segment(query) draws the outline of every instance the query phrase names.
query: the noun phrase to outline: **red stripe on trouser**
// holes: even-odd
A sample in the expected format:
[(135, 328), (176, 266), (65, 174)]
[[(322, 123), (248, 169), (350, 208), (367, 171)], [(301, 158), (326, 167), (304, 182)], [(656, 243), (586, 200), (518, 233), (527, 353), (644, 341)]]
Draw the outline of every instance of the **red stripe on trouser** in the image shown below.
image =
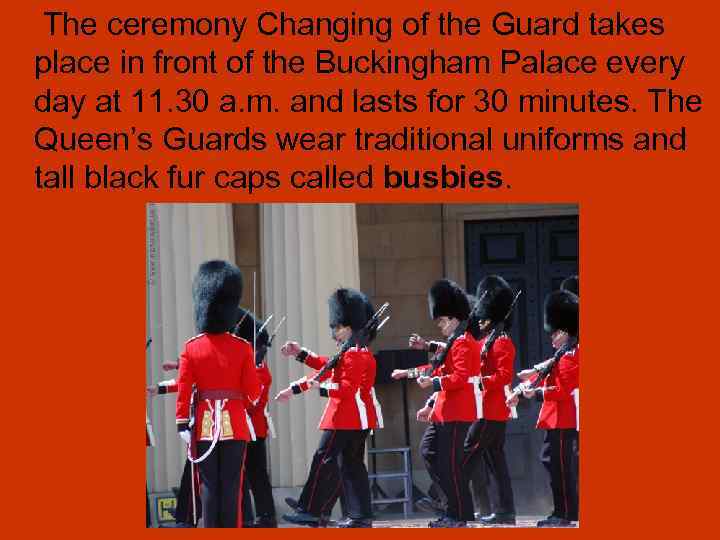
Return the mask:
[(342, 477), (340, 476), (339, 478), (338, 485), (335, 491), (331, 497), (326, 502), (321, 508), (321, 515), (323, 514), (330, 503), (334, 503), (337, 499), (338, 494), (340, 491), (342, 487)]
[(318, 479), (322, 465), (331, 448), (334, 441), (336, 434), (333, 430), (332, 436), (327, 449), (322, 458), (317, 468), (312, 490), (311, 491), (310, 499), (308, 503), (308, 508), (304, 509), (309, 512), (310, 511), (314, 497), (315, 490), (317, 485)]
[(243, 489), (245, 469), (245, 463), (247, 448), (247, 444), (246, 442), (243, 452), (243, 457), (241, 463), (241, 469), (239, 486), (238, 497), (237, 525), (238, 529), (243, 527), (243, 513), (242, 509), (243, 497)]
[(482, 437), (487, 426), (487, 422), (483, 422), (483, 427), (478, 438), (479, 438), (478, 442), (474, 445), (470, 453), (465, 458), (463, 461), (463, 466), (466, 465), (468, 460), (472, 457), (479, 446), (482, 439)]
[(453, 481), (455, 485), (456, 496), (458, 503), (458, 518), (462, 519), (463, 513), (462, 505), (462, 501), (460, 496), (457, 478), (456, 455), (456, 437), (457, 425), (455, 425), (453, 432), (453, 440), (451, 453)]
[(564, 516), (567, 520), (569, 516), (569, 511), (567, 497), (566, 484), (564, 468), (564, 433), (562, 430), (560, 433), (560, 457), (561, 479), (561, 488), (563, 493), (564, 507)]

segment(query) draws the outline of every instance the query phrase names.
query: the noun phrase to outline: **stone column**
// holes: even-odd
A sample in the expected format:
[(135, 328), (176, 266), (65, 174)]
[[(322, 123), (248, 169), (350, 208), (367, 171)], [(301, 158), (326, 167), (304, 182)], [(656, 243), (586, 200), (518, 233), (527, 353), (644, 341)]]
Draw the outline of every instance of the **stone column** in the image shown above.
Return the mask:
[[(203, 261), (216, 258), (234, 261), (232, 206), (228, 204), (148, 204), (146, 209), (147, 229), (147, 294), (146, 321), (148, 338), (152, 338), (152, 343), (146, 354), (146, 384), (176, 377), (177, 372), (162, 372), (161, 365), (163, 361), (176, 359), (183, 348), (185, 341), (195, 335), (191, 290), (192, 279)], [(157, 445), (147, 451), (147, 479), (150, 492), (165, 491), (179, 484), (186, 452), (175, 430), (175, 399), (173, 395), (156, 397), (147, 401), (147, 411), (152, 421)]]
[[(309, 371), (305, 366), (281, 356), (278, 350), (287, 339), (295, 340), (320, 354), (330, 355), (336, 350), (329, 331), (327, 298), (338, 287), (359, 287), (359, 264), (355, 204), (271, 204), (261, 206), (261, 258), (263, 293), (263, 314), (273, 313), (278, 321), (283, 315), (287, 315), (286, 323), (278, 334), (268, 359), (273, 377), (273, 392), (286, 387), (291, 380), (297, 379)], [(273, 401), (270, 407), (275, 422), (278, 438), (270, 440), (270, 455), (273, 486), (283, 487), (298, 486), (304, 483), (319, 437), (318, 425), (326, 400), (313, 391), (300, 396), (294, 396), (289, 403), (279, 404)]]

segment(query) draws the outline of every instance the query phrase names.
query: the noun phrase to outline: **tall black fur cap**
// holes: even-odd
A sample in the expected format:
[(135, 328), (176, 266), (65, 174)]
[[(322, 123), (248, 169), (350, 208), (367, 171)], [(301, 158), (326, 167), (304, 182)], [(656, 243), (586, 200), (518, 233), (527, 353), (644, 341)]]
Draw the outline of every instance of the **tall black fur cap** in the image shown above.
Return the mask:
[(196, 330), (200, 333), (222, 333), (232, 330), (237, 321), (237, 309), (242, 293), (243, 285), (242, 274), (236, 266), (226, 261), (218, 260), (211, 260), (201, 264), (192, 284), (192, 289)]
[(560, 290), (567, 291), (579, 296), (579, 279), (577, 275), (573, 275), (568, 277), (562, 281), (560, 286)]
[[(485, 320), (489, 320), (496, 325), (504, 321), (512, 304), (514, 298), (514, 294), (512, 289), (505, 279), (497, 275), (489, 275), (480, 282), (476, 290), (476, 298), (482, 298), (477, 310), (478, 314), (478, 321)], [(504, 329), (509, 330), (512, 322), (512, 314), (505, 322)]]
[(233, 334), (246, 340), (252, 344), (254, 339), (257, 347), (266, 346), (269, 340), (269, 335), (267, 331), (267, 327), (258, 333), (258, 332), (264, 321), (257, 320), (252, 313), (238, 306), (237, 311), (236, 323), (233, 328)]
[(329, 311), (329, 323), (331, 328), (338, 326), (349, 326), (354, 331), (361, 330), (372, 317), (374, 313), (374, 309), (365, 294), (355, 289), (349, 288), (339, 288), (332, 293), (328, 299)]
[(579, 326), (579, 297), (571, 292), (561, 290), (553, 292), (546, 297), (544, 308), (544, 326), (546, 331), (551, 333), (557, 330), (562, 330), (573, 336), (578, 336)]
[(470, 304), (467, 296), (464, 290), (456, 283), (450, 280), (442, 279), (435, 282), (431, 287), (428, 294), (428, 302), (431, 320), (443, 316), (453, 317), (463, 321), (468, 318), (470, 311)]

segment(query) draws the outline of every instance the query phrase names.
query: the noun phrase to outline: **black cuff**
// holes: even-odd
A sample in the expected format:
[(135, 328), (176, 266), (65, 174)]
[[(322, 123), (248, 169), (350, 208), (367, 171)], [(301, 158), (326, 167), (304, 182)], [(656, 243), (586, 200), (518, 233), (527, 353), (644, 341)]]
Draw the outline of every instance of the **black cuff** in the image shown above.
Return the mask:
[(426, 404), (427, 407), (433, 408), (435, 404), (435, 400), (433, 399), (431, 400), (429, 400)]
[(189, 425), (189, 423), (184, 423), (178, 423), (177, 426), (177, 431), (179, 432), (188, 431), (190, 430)]
[(167, 393), (167, 386), (158, 384), (157, 387), (159, 396)]
[(302, 391), (300, 385), (296, 384), (293, 384), (291, 387), (293, 394), (298, 394), (302, 393)]
[(320, 387), (319, 390), (320, 397), (329, 398), (329, 390), (326, 388)]
[(428, 351), (433, 354), (438, 350), (439, 346), (437, 342), (430, 342), (428, 345)]
[(307, 349), (303, 348), (297, 356), (295, 357), (297, 361), (304, 364), (306, 359), (309, 354), (309, 352)]
[(433, 386), (433, 390), (436, 392), (442, 391), (442, 389), (439, 377), (434, 377), (432, 380)]

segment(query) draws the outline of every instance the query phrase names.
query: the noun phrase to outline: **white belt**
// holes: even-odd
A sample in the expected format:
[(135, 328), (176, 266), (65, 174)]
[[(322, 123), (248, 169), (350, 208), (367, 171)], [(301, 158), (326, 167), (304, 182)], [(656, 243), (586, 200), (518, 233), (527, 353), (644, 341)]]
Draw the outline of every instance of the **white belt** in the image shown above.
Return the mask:
[[(509, 407), (510, 411), (510, 418), (517, 419), (518, 417), (516, 406), (515, 407), (514, 405)], [(506, 399), (512, 394), (511, 390), (510, 385), (505, 385), (504, 387), (504, 391)]]
[(327, 381), (320, 383), (320, 387), (329, 390), (337, 390), (339, 389), (339, 385), (340, 384), (332, 382)]
[(481, 376), (473, 376), (469, 377), (467, 382), (472, 385), (475, 399), (476, 413), (476, 418), (479, 419), (483, 418), (483, 393), (480, 387), (481, 381)]
[(156, 444), (156, 442), (152, 426), (149, 417), (146, 412), (146, 431), (149, 443), (149, 446), (154, 447)]

